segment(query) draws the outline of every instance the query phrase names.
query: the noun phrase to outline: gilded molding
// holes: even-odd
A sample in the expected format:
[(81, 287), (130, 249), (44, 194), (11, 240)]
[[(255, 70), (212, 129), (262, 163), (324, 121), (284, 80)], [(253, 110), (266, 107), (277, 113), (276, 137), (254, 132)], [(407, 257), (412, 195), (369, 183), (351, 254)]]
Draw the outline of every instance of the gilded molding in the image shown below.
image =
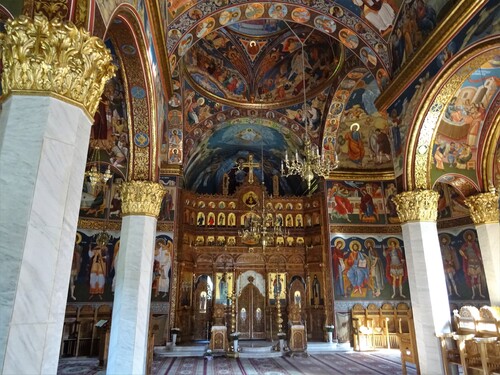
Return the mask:
[(395, 176), (394, 171), (370, 171), (348, 170), (341, 170), (333, 170), (326, 179), (329, 180), (336, 180), (343, 181), (341, 180), (360, 181), (383, 181), (394, 180)]
[(389, 234), (401, 234), (401, 225), (390, 225), (388, 224), (383, 226), (375, 225), (366, 225), (362, 226), (358, 225), (344, 225), (330, 224), (330, 234), (336, 235), (339, 234), (382, 234), (380, 233)]
[(493, 192), (482, 193), (466, 198), (465, 201), (466, 206), (470, 208), (470, 214), (474, 223), (476, 224), (499, 223), (499, 219), (500, 213), (498, 205), (499, 205), (499, 193), (492, 191)]
[(396, 205), (399, 218), (402, 223), (417, 221), (429, 221), (436, 222), (438, 213), (437, 206), (439, 195), (438, 193), (432, 190), (417, 190), (413, 191), (409, 191), (398, 194), (393, 199), (393, 201)]
[(483, 7), (489, 0), (477, 0), (473, 1), (467, 0), (459, 0), (444, 20), (442, 20), (422, 46), (413, 54), (389, 85), (375, 101), (375, 105), (381, 112), (386, 109), (397, 100), (397, 99), (406, 88), (409, 82), (415, 79), (427, 66), (444, 47), (448, 44), (450, 39), (462, 28), (466, 25), (472, 15)]
[(122, 216), (135, 215), (142, 215), (158, 217), (162, 201), (165, 191), (161, 184), (150, 181), (136, 181), (123, 182), (120, 189), (122, 197)]
[(96, 110), (106, 82), (114, 75), (115, 70), (111, 55), (100, 38), (93, 37), (83, 29), (79, 29), (71, 22), (62, 22), (57, 19), (49, 20), (42, 16), (35, 16), (33, 20), (25, 16), (21, 16), (15, 19), (7, 21), (5, 28), (6, 32), (0, 34), (2, 46), (3, 71), (2, 84), (4, 93), (17, 92), (24, 94), (31, 94), (35, 92), (41, 92), (54, 93), (79, 103), (92, 117)]

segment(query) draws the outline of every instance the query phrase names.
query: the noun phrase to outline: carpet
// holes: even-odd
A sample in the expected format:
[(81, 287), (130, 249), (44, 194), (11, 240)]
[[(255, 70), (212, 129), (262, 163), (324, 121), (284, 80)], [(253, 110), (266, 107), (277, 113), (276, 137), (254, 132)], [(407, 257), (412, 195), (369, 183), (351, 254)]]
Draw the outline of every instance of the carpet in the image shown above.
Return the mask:
[[(221, 357), (214, 357), (211, 361), (199, 357), (155, 358), (153, 362), (152, 375), (300, 375), (324, 375), (328, 374), (337, 375), (393, 375), (402, 374), (401, 364), (399, 351), (395, 350), (386, 351), (333, 353), (325, 354), (315, 354), (308, 357), (296, 357), (266, 358), (255, 359), (241, 358), (236, 359)], [(100, 375), (105, 373), (104, 369), (99, 368), (97, 359), (65, 359), (60, 359), (58, 375)], [(408, 368), (408, 375), (416, 375), (415, 366), (410, 364)]]

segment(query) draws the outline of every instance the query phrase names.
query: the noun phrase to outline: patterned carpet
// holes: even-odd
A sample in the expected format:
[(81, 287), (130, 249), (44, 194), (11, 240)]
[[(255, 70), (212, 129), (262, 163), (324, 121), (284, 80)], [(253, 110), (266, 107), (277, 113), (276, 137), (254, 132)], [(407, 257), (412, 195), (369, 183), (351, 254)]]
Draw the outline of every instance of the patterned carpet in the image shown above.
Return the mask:
[[(170, 374), (175, 375), (290, 375), (310, 374), (319, 375), (327, 374), (364, 375), (394, 375), (402, 373), (399, 351), (378, 351), (361, 353), (354, 352), (323, 354), (315, 354), (308, 357), (293, 357), (250, 359), (243, 358), (233, 359), (222, 357), (216, 357), (209, 361), (202, 358), (183, 357), (175, 358), (155, 358), (151, 374), (158, 375)], [(84, 375), (105, 374), (104, 369), (98, 367), (98, 361), (94, 359), (60, 359), (58, 375)], [(415, 366), (409, 364), (408, 375), (416, 374)]]

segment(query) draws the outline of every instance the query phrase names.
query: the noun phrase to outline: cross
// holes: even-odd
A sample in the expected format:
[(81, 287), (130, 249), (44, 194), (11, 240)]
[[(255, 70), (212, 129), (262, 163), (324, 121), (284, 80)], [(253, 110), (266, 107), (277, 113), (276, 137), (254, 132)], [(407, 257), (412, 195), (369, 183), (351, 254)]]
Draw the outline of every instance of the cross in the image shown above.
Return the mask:
[(253, 169), (260, 166), (260, 164), (258, 163), (253, 162), (253, 155), (249, 153), (249, 157), (248, 162), (245, 162), (241, 163), (241, 168), (238, 169), (245, 168), (249, 168), (248, 183), (251, 184), (252, 184), (254, 180), (253, 179), (254, 176)]

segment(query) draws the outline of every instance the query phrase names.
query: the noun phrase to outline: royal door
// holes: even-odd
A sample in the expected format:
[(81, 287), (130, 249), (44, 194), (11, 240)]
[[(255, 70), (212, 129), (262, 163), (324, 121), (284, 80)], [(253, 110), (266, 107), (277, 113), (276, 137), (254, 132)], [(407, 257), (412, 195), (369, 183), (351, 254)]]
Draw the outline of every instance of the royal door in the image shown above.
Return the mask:
[(237, 306), (238, 312), (238, 330), (240, 333), (240, 339), (266, 339), (265, 326), (265, 289), (257, 287), (254, 283), (255, 279), (249, 276), (247, 284), (243, 286), (239, 294)]

